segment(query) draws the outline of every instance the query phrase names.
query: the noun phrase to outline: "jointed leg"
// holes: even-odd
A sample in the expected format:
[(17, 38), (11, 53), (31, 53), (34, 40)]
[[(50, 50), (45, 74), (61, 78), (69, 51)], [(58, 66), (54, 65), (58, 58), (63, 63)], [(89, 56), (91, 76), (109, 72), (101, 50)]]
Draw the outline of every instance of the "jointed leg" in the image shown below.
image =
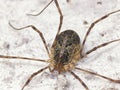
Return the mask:
[(73, 72), (71, 71), (69, 71), (75, 78), (79, 80), (82, 85), (83, 85), (86, 90), (90, 90), (89, 89), (85, 83)]
[[(55, 40), (58, 35), (61, 29), (63, 21), (63, 15), (59, 5), (57, 0), (51, 0), (40, 13), (34, 15), (32, 14), (27, 14), (29, 15), (36, 16), (41, 14), (50, 4), (54, 1), (58, 11), (60, 16), (60, 21), (57, 33), (55, 38)], [(68, 1), (70, 0), (66, 0)], [(55, 41), (54, 40), (54, 42), (55, 42)], [(54, 47), (54, 44), (53, 45)]]
[(103, 78), (115, 83), (120, 83), (120, 80), (111, 79), (111, 78), (98, 74), (84, 69), (78, 68), (76, 67), (75, 69), (79, 70), (92, 74)]
[(9, 21), (9, 24), (12, 28), (16, 30), (20, 30), (31, 27), (32, 29), (38, 33), (41, 38), (43, 42), (45, 47), (48, 54), (49, 57), (49, 51), (47, 46), (46, 41), (41, 31), (38, 30), (35, 26), (31, 25), (26, 26), (21, 28), (18, 28), (14, 27)]
[(36, 16), (40, 15), (49, 5), (54, 1), (52, 0), (42, 9), (43, 10), (36, 14), (28, 14), (26, 15)]
[(81, 56), (82, 54), (82, 50), (83, 52), (84, 45), (88, 36), (90, 33), (90, 32), (95, 25), (99, 22), (103, 20), (109, 16), (120, 11), (120, 10), (115, 10), (117, 11), (114, 11), (110, 13), (109, 13), (106, 15), (98, 19), (92, 23), (88, 29), (88, 30), (84, 38), (82, 45), (81, 52)]
[(63, 15), (59, 5), (57, 0), (54, 0), (55, 3), (59, 13), (60, 17), (60, 21), (57, 33), (54, 40), (52, 47), (54, 46), (56, 38), (58, 35), (61, 29), (63, 21)]
[(87, 55), (93, 52), (94, 51), (95, 51), (100, 48), (110, 44), (114, 42), (120, 41), (120, 39), (115, 39), (117, 40), (113, 40), (99, 45), (86, 52), (87, 53), (83, 54), (82, 58), (83, 58)]
[[(60, 15), (60, 23), (58, 29), (58, 31), (56, 37), (58, 35), (62, 26), (63, 18), (62, 12), (59, 5), (57, 0), (51, 0), (44, 8), (42, 11), (37, 14), (33, 15), (34, 14), (27, 14), (29, 15), (36, 16), (41, 14), (50, 4), (54, 1)], [(69, 2), (69, 0), (66, 1)]]
[(4, 58), (13, 59), (18, 59), (25, 60), (29, 60), (38, 61), (45, 62), (47, 61), (39, 59), (33, 58), (24, 57), (14, 56), (10, 56), (0, 55), (0, 58)]
[(43, 71), (48, 68), (48, 66), (46, 67), (41, 69), (31, 75), (25, 83), (21, 90), (22, 90), (26, 87), (24, 86), (27, 86), (33, 78), (34, 77), (38, 74), (42, 72)]
[(58, 35), (61, 29), (63, 20), (63, 15), (59, 5), (57, 0), (54, 0), (55, 3), (57, 8), (60, 15), (60, 21), (57, 34), (56, 37)]

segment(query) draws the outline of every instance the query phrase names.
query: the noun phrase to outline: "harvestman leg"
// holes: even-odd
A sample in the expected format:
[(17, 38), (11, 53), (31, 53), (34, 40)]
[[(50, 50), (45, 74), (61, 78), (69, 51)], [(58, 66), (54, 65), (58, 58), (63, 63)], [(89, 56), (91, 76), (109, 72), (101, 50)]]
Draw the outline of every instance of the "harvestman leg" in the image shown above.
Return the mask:
[[(99, 45), (86, 52), (83, 56), (82, 53), (84, 46), (85, 43), (89, 34), (90, 34), (90, 32), (95, 25), (102, 20), (103, 20), (109, 16), (115, 13), (120, 11), (120, 10), (119, 10), (109, 13), (106, 15), (100, 18), (94, 22), (92, 23), (87, 32), (83, 41), (81, 51), (81, 57), (83, 58), (87, 55), (100, 48), (110, 44), (114, 42), (120, 41), (120, 39), (113, 40)], [(112, 82), (119, 83), (120, 83), (120, 80), (111, 79), (111, 78), (98, 74), (87, 70), (75, 67), (75, 69), (79, 70), (92, 74), (103, 78), (108, 80)], [(78, 77), (77, 79), (79, 80)], [(85, 87), (84, 84), (83, 86)]]
[(27, 60), (38, 61), (45, 62), (47, 61), (39, 59), (33, 58), (24, 57), (14, 56), (10, 56), (0, 55), (0, 58), (5, 58), (12, 59), (16, 59)]
[[(105, 19), (109, 16), (120, 11), (120, 10), (115, 10), (117, 11), (112, 11), (114, 12), (109, 13), (106, 15), (105, 15), (102, 17), (93, 22), (90, 26), (84, 38), (81, 48), (81, 53), (80, 53), (82, 57), (85, 55), (82, 55), (83, 49), (88, 36), (90, 33), (90, 32), (95, 25), (99, 22)], [(99, 47), (99, 46), (98, 45), (98, 47)]]
[(37, 32), (41, 38), (43, 42), (45, 47), (49, 57), (49, 51), (44, 37), (41, 31), (38, 30), (35, 26), (31, 25), (26, 26), (21, 28), (18, 28), (14, 27), (9, 21), (9, 24), (13, 29), (18, 30), (23, 30), (23, 29), (31, 27), (32, 29), (33, 30)]
[(47, 69), (48, 67), (49, 66), (46, 67), (41, 69), (31, 75), (27, 80), (21, 90), (23, 90), (30, 82), (33, 78), (34, 77), (39, 74), (43, 71)]
[(85, 83), (78, 77), (80, 76), (77, 76), (74, 72), (70, 71), (69, 71), (75, 78), (79, 80), (82, 85), (83, 85), (86, 90), (90, 90), (89, 89)]
[(63, 15), (59, 5), (57, 0), (54, 0), (56, 6), (60, 16), (60, 20), (58, 30), (53, 43), (52, 47), (54, 47), (55, 43), (55, 41), (60, 32), (62, 26), (63, 20)]
[(60, 21), (57, 34), (56, 35), (57, 37), (61, 29), (63, 21), (63, 15), (59, 5), (57, 0), (54, 0), (55, 3), (57, 8), (60, 15)]
[(35, 14), (26, 14), (32, 16), (37, 16), (41, 14), (53, 1), (54, 0), (51, 0), (39, 13)]
[(33, 16), (37, 16), (41, 14), (50, 4), (54, 1), (60, 16), (60, 20), (58, 30), (53, 43), (52, 47), (54, 47), (55, 40), (59, 33), (61, 29), (63, 21), (63, 15), (57, 0), (51, 0), (43, 9), (42, 11), (37, 14), (27, 14)]
[(108, 80), (112, 82), (119, 83), (120, 83), (120, 80), (111, 79), (111, 78), (98, 74), (87, 70), (76, 67), (74, 68), (78, 70), (79, 70), (92, 74), (103, 78)]
[[(25, 27), (20, 28), (16, 28), (12, 26), (10, 22), (9, 23), (9, 24), (13, 29), (17, 30), (21, 30), (29, 27), (33, 28), (33, 30), (37, 32), (42, 39), (43, 42), (49, 56), (49, 51), (47, 47), (46, 42), (42, 34), (37, 28), (32, 25), (29, 25)], [(0, 58), (4, 58), (15, 59), (27, 60), (31, 60), (36, 61), (46, 62), (47, 61), (39, 59), (33, 58), (24, 57), (14, 56), (10, 56), (0, 55)]]
[[(25, 60), (29, 60), (38, 61), (45, 62), (47, 61), (39, 59), (26, 57), (14, 56), (10, 56), (0, 55), (0, 58), (4, 58), (13, 59), (18, 59)], [(24, 29), (25, 27), (18, 29), (14, 27), (9, 23), (9, 25), (13, 28), (17, 30)], [(39, 32), (36, 28), (36, 32), (38, 32), (41, 36), (40, 30)], [(45, 41), (44, 39), (43, 42)], [(33, 28), (35, 28), (34, 26)], [(44, 38), (44, 37), (43, 36), (43, 38)], [(49, 55), (49, 52), (48, 53)]]
[[(120, 83), (120, 80), (117, 80), (104, 76), (97, 73), (92, 72), (87, 70), (76, 67), (74, 68), (78, 70), (79, 70), (92, 74), (100, 77), (108, 80), (115, 83)], [(80, 81), (80, 82), (84, 87), (86, 90), (90, 90), (89, 89), (85, 83), (78, 77), (80, 76), (77, 76), (74, 72), (70, 71), (69, 71), (76, 79)]]
[(56, 6), (60, 16), (60, 20), (58, 30), (53, 43), (52, 47), (54, 47), (55, 43), (55, 41), (60, 32), (62, 26), (63, 20), (63, 15), (59, 5), (57, 0), (54, 0)]
[(82, 57), (83, 58), (94, 51), (95, 51), (100, 48), (110, 44), (114, 42), (120, 41), (120, 39), (115, 39), (117, 40), (113, 40), (99, 45), (86, 52)]

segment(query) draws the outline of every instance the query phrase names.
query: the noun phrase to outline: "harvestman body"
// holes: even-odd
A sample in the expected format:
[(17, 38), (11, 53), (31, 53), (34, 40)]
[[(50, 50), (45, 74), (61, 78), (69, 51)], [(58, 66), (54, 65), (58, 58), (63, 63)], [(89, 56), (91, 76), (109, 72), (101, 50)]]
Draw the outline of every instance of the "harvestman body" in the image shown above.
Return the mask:
[[(9, 56), (0, 55), (0, 58), (18, 59), (25, 60), (31, 60), (44, 62), (48, 62), (49, 64), (49, 66), (47, 66), (39, 70), (31, 75), (25, 83), (21, 90), (23, 90), (30, 82), (33, 78), (35, 76), (45, 70), (48, 69), (52, 72), (56, 70), (59, 74), (61, 73), (68, 72), (72, 74), (75, 78), (79, 80), (79, 81), (83, 86), (86, 90), (89, 90), (88, 86), (80, 79), (80, 77), (75, 74), (72, 70), (76, 69), (79, 70), (95, 75), (103, 78), (115, 83), (120, 83), (120, 80), (118, 80), (112, 79), (107, 77), (90, 71), (83, 69), (79, 68), (75, 66), (77, 62), (81, 60), (86, 56), (92, 52), (98, 49), (114, 42), (120, 41), (120, 39), (118, 39), (101, 44), (95, 47), (88, 51), (84, 54), (83, 51), (86, 40), (90, 32), (95, 25), (97, 23), (102, 20), (103, 20), (108, 17), (108, 16), (113, 14), (119, 12), (120, 10), (112, 11), (114, 12), (109, 13), (95, 21), (91, 24), (88, 30), (82, 43), (81, 45), (80, 40), (80, 39), (78, 35), (75, 31), (71, 30), (67, 30), (60, 33), (61, 28), (63, 20), (63, 16), (59, 5), (57, 0), (51, 0), (41, 12), (37, 14), (33, 15), (34, 14), (28, 14), (34, 16), (40, 15), (53, 1), (54, 1), (60, 15), (60, 23), (58, 29), (58, 31), (56, 35), (55, 39), (53, 43), (50, 52), (47, 46), (46, 42), (43, 35), (40, 30), (38, 30), (35, 26), (31, 25), (26, 26), (21, 28), (16, 28), (11, 25), (11, 23), (9, 23), (10, 26), (16, 30), (21, 30), (30, 27), (39, 34), (40, 38), (41, 37), (45, 47), (50, 59), (46, 61), (47, 60), (44, 60), (32, 58), (25, 57)], [(68, 3), (71, 0), (67, 0)]]

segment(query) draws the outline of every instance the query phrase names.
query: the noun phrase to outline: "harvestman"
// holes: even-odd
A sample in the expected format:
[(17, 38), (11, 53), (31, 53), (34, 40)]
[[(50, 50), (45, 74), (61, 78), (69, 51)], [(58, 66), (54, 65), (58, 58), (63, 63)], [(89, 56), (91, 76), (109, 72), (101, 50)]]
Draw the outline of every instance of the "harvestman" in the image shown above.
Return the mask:
[[(88, 86), (80, 79), (80, 77), (75, 74), (72, 70), (76, 69), (79, 70), (83, 71), (90, 74), (95, 75), (108, 80), (115, 83), (120, 83), (120, 80), (116, 80), (99, 74), (92, 72), (88, 70), (83, 69), (75, 66), (78, 61), (82, 59), (86, 56), (100, 48), (108, 45), (114, 42), (120, 41), (120, 39), (113, 40), (99, 45), (93, 48), (85, 53), (83, 53), (84, 46), (88, 36), (90, 33), (90, 32), (95, 25), (102, 20), (103, 20), (109, 16), (120, 11), (120, 10), (117, 10), (109, 13), (98, 19), (92, 23), (88, 29), (87, 33), (86, 34), (82, 43), (81, 45), (80, 43), (80, 39), (78, 35), (75, 31), (71, 30), (66, 30), (60, 33), (61, 27), (62, 27), (63, 17), (62, 12), (59, 5), (57, 0), (51, 0), (41, 12), (35, 15), (29, 14), (30, 15), (35, 16), (39, 15), (54, 1), (55, 4), (60, 15), (60, 21), (57, 33), (51, 48), (51, 50), (48, 49), (45, 39), (41, 31), (37, 29), (34, 25), (30, 25), (20, 28), (13, 27), (11, 23), (8, 24), (12, 27), (12, 28), (16, 30), (21, 30), (30, 27), (36, 32), (39, 34), (40, 38), (42, 38), (42, 42), (43, 42), (46, 49), (48, 55), (50, 59), (48, 60), (44, 60), (33, 58), (26, 57), (10, 56), (0, 55), (0, 58), (18, 59), (25, 60), (31, 60), (45, 62), (49, 63), (49, 66), (47, 66), (39, 70), (31, 75), (27, 80), (21, 90), (23, 90), (37, 74), (39, 74), (43, 71), (49, 68), (50, 72), (56, 71), (54, 70), (58, 71), (59, 75), (61, 73), (68, 72), (72, 74), (83, 86), (86, 90), (89, 90)], [(68, 1), (70, 0), (66, 0)]]

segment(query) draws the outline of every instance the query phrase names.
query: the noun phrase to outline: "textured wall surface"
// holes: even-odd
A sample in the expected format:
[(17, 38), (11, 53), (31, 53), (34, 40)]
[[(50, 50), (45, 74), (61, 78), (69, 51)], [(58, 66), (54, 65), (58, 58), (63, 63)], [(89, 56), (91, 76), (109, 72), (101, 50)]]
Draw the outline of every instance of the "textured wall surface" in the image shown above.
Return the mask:
[[(0, 55), (8, 55), (21, 56), (38, 58), (47, 60), (49, 58), (43, 44), (41, 39), (37, 33), (30, 28), (25, 29), (20, 31), (17, 31), (10, 27), (8, 23), (9, 21), (16, 27), (22, 27), (31, 24), (36, 26), (43, 34), (46, 40), (48, 47), (50, 48), (56, 34), (59, 23), (59, 15), (54, 2), (40, 15), (35, 17), (33, 16), (28, 16), (25, 14), (31, 13), (35, 14), (41, 11), (50, 0), (0, 0)], [(78, 33), (80, 37), (82, 42), (85, 34), (89, 27), (92, 22), (104, 15), (110, 12), (120, 9), (120, 0), (71, 0), (70, 4), (64, 0), (59, 0), (60, 6), (62, 10), (64, 17), (62, 29), (61, 32), (68, 29), (72, 29)], [(6, 59), (0, 58), (0, 90), (21, 90), (21, 89), (25, 82), (31, 74), (44, 67), (48, 65), (48, 64), (41, 62), (13, 59)], [(116, 42), (97, 50), (89, 55), (80, 62), (79, 62), (77, 66), (94, 72), (116, 79), (120, 79), (120, 42)], [(83, 86), (68, 72), (61, 75), (51, 74), (48, 69), (44, 71), (44, 72), (36, 76), (24, 90), (85, 90)], [(89, 36), (85, 45), (84, 51), (85, 52), (102, 43), (120, 38), (120, 12), (112, 15), (106, 19), (100, 22), (94, 27)], [(75, 70), (74, 71), (88, 86), (90, 90), (120, 90), (120, 84), (114, 83), (109, 81), (81, 71)]]

